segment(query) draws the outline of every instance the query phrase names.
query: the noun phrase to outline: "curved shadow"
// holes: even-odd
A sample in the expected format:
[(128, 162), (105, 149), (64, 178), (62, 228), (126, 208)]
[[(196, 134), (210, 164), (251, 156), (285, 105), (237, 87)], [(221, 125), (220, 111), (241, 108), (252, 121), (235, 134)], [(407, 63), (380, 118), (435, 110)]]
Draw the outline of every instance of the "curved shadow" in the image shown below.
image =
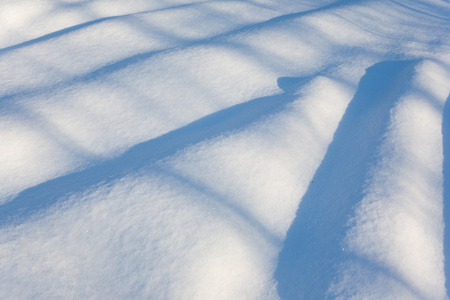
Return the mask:
[(413, 74), (415, 61), (384, 61), (376, 64), (366, 70), (366, 74), (361, 78), (357, 92), (347, 108), (324, 158), (300, 203), (295, 220), (288, 231), (275, 273), (275, 278), (278, 282), (278, 294), (283, 299), (325, 299), (329, 285), (336, 275), (335, 265), (346, 258), (340, 243), (347, 230), (346, 224), (353, 211), (354, 206), (362, 199), (363, 187), (366, 174), (374, 159), (378, 147), (388, 124), (390, 110), (408, 86)]
[(448, 297), (450, 298), (450, 229), (450, 162), (450, 94), (445, 103), (443, 114), (442, 128), (443, 142), (443, 154), (444, 158), (443, 165), (443, 180), (444, 184), (443, 205), (443, 218), (445, 227), (444, 232), (444, 242), (443, 246), (444, 254), (444, 269), (446, 281), (445, 285), (447, 292)]
[[(178, 50), (181, 48), (186, 48), (210, 43), (219, 42), (231, 36), (260, 29), (280, 23), (313, 14), (351, 4), (360, 0), (340, 0), (335, 2), (316, 8), (305, 11), (290, 13), (279, 16), (260, 22), (229, 30), (218, 34), (214, 36), (187, 41), (180, 44), (175, 44), (165, 48), (151, 50), (142, 52), (109, 62), (96, 68), (86, 73), (76, 75), (64, 81), (58, 82), (41, 87), (35, 87), (23, 89), (5, 94), (0, 93), (0, 109), (8, 101), (19, 98), (26, 97), (31, 97), (45, 93), (50, 93), (57, 89), (66, 88), (78, 83), (94, 81), (100, 77), (120, 71), (130, 66), (150, 59), (160, 54)], [(101, 18), (69, 27), (14, 45), (0, 49), (0, 56), (9, 52), (15, 50), (30, 46), (51, 40), (105, 21), (154, 12), (159, 10), (146, 11), (122, 15), (113, 16)], [(170, 9), (188, 6), (192, 4), (182, 4), (182, 5), (171, 7)]]
[[(82, 23), (58, 30), (24, 42), (2, 48), (0, 48), (0, 55), (6, 52), (29, 46), (52, 39), (57, 38), (69, 33), (100, 23), (110, 20), (117, 19), (150, 13), (193, 6), (204, 4), (205, 2), (200, 2), (196, 3), (182, 4), (164, 8), (119, 15), (104, 17)], [(191, 42), (186, 46), (195, 45), (210, 40), (223, 38), (232, 35), (260, 28), (269, 24), (280, 22), (322, 11), (357, 2), (362, 0), (340, 0), (320, 7), (305, 11), (290, 13), (275, 17), (258, 23), (247, 25), (237, 29), (226, 31), (215, 36), (197, 40)], [(164, 49), (165, 51), (176, 48), (178, 47), (172, 47), (168, 49)]]
[(110, 20), (123, 18), (150, 13), (192, 6), (194, 5), (198, 5), (198, 3), (192, 3), (190, 4), (183, 4), (165, 8), (144, 11), (126, 14), (103, 17), (82, 23), (64, 28), (41, 36), (36, 38), (13, 45), (5, 47), (0, 49), (0, 55), (5, 52), (22, 48), (53, 39), (60, 37), (64, 35), (87, 27)]
[(12, 200), (0, 206), (0, 227), (19, 224), (38, 212), (46, 209), (58, 202), (64, 201), (63, 197), (101, 183), (108, 182), (129, 174), (162, 158), (169, 156), (182, 149), (206, 139), (210, 139), (221, 134), (239, 129), (259, 120), (263, 117), (274, 113), (295, 99), (295, 92), (299, 86), (309, 81), (311, 77), (303, 78), (278, 78), (278, 85), (284, 92), (276, 95), (258, 98), (219, 111), (204, 117), (185, 126), (145, 142), (136, 145), (120, 156), (113, 159), (74, 173), (69, 174), (40, 184), (25, 190)]

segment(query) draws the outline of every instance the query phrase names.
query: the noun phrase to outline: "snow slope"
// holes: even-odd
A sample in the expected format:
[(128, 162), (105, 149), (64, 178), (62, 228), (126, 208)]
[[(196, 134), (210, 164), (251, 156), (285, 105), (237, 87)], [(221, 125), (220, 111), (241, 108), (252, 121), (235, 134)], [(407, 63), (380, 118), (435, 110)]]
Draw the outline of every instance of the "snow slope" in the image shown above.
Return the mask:
[(447, 299), (450, 286), (450, 208), (450, 3), (446, 0), (260, 0), (240, 1), (8, 0), (0, 2), (0, 231), (0, 299)]

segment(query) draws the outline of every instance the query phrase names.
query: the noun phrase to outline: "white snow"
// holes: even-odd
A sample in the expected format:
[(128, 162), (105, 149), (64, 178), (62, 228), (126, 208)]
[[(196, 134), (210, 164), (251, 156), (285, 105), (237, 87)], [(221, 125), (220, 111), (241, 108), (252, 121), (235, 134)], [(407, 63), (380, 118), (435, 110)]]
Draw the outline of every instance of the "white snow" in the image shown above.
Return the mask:
[(445, 0), (263, 0), (237, 1), (9, 0), (0, 2), (0, 299), (448, 299), (450, 261), (450, 164), (450, 3)]

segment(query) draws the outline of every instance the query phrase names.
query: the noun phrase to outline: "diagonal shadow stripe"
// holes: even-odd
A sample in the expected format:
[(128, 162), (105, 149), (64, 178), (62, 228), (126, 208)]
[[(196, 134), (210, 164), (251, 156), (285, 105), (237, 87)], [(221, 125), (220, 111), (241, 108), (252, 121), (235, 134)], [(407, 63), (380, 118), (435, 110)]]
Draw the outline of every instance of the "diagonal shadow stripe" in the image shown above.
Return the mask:
[[(186, 47), (193, 46), (213, 40), (219, 39), (241, 33), (254, 30), (265, 26), (270, 25), (308, 15), (314, 13), (320, 12), (325, 10), (332, 9), (355, 2), (359, 0), (341, 0), (339, 1), (306, 11), (296, 12), (282, 15), (257, 23), (244, 26), (240, 28), (230, 30), (208, 38), (196, 40), (187, 43)], [(63, 35), (100, 23), (110, 20), (128, 17), (172, 9), (175, 9), (192, 6), (206, 3), (208, 2), (200, 2), (198, 3), (184, 4), (162, 9), (150, 10), (128, 14), (105, 17), (68, 27), (21, 43), (0, 49), (0, 55), (6, 52), (22, 48), (63, 36)], [(174, 49), (175, 47), (164, 50)]]
[(267, 115), (273, 114), (295, 99), (294, 93), (296, 89), (292, 86), (298, 86), (304, 84), (312, 78), (306, 77), (304, 78), (278, 78), (278, 85), (285, 93), (254, 99), (250, 101), (227, 108), (202, 118), (183, 127), (146, 142), (136, 145), (117, 158), (104, 162), (81, 171), (69, 174), (43, 183), (25, 190), (10, 202), (0, 206), (0, 227), (21, 223), (36, 212), (43, 210), (58, 202), (62, 196), (79, 191), (99, 183), (116, 179), (135, 171), (160, 159), (171, 155), (182, 149), (206, 139), (210, 139), (226, 132), (234, 131), (253, 123)]
[[(228, 37), (238, 34), (256, 30), (301, 17), (351, 4), (359, 0), (342, 0), (321, 7), (305, 11), (292, 13), (279, 16), (259, 23), (247, 25), (240, 28), (224, 32), (215, 36), (186, 42), (181, 44), (162, 49), (156, 49), (139, 53), (120, 59), (120, 60), (107, 63), (87, 73), (77, 75), (65, 81), (53, 83), (49, 85), (25, 89), (2, 95), (0, 90), (0, 109), (12, 102), (14, 99), (26, 97), (28, 98), (49, 93), (54, 93), (55, 90), (67, 88), (77, 83), (81, 83), (90, 82), (107, 75), (115, 73), (135, 64), (141, 63), (158, 55), (201, 45), (206, 45), (210, 43), (220, 42)], [(0, 49), (0, 56), (10, 50), (17, 49), (62, 36), (67, 33), (81, 29), (85, 27), (106, 21), (111, 19), (120, 18), (137, 14), (144, 14), (148, 12), (135, 13), (135, 14), (115, 16), (103, 18), (77, 25), (61, 30), (49, 34), (20, 44)], [(181, 7), (190, 5), (181, 5)]]
[(196, 3), (184, 4), (166, 8), (151, 10), (133, 13), (128, 14), (105, 17), (86, 22), (55, 31), (33, 39), (14, 45), (3, 48), (0, 49), (0, 54), (13, 50), (19, 49), (52, 39), (57, 38), (69, 33), (100, 23), (110, 20), (131, 17), (136, 15), (140, 15), (167, 10), (182, 8), (200, 4), (205, 3), (203, 2)]

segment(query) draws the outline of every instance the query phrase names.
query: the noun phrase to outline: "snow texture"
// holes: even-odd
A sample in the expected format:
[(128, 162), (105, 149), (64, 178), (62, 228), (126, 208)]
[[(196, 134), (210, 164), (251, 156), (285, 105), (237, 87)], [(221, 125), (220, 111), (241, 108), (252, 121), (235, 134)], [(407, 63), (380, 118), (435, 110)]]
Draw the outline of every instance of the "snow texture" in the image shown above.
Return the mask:
[(241, 1), (147, 0), (4, 0), (0, 5), (0, 299), (449, 299), (450, 282), (450, 28), (450, 4), (448, 0), (256, 0)]

